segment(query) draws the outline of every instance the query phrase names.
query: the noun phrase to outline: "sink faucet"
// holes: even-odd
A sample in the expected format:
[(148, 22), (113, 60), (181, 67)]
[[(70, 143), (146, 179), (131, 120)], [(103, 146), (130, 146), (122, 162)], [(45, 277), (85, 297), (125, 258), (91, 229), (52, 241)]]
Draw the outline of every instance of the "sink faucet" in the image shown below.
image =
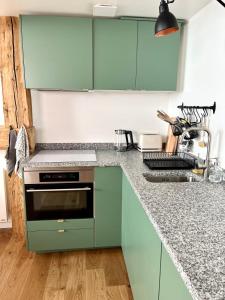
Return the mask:
[(208, 128), (204, 127), (191, 127), (187, 129), (185, 129), (180, 138), (180, 144), (182, 143), (187, 132), (188, 133), (192, 131), (195, 131), (206, 132), (208, 136), (207, 151), (205, 163), (206, 167), (204, 173), (204, 180), (207, 181), (208, 181), (209, 171), (210, 154), (211, 146), (211, 133)]

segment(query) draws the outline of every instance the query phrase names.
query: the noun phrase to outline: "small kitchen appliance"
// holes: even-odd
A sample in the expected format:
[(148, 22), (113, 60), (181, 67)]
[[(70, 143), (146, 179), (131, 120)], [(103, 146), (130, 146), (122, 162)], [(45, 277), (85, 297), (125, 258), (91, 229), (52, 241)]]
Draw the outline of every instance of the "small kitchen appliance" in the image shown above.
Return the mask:
[(158, 134), (146, 133), (140, 133), (138, 139), (138, 150), (141, 152), (161, 151), (162, 151), (162, 136)]
[(119, 130), (115, 130), (116, 137), (116, 141), (115, 142), (114, 147), (116, 151), (121, 152), (127, 151), (133, 149), (134, 149), (133, 133), (130, 130), (118, 129)]
[(94, 172), (93, 168), (87, 167), (83, 167), (81, 168), (56, 168), (37, 170), (30, 169), (25, 170), (24, 175), (25, 202), (26, 212), (27, 221), (51, 220), (78, 219), (83, 219), (94, 218)]

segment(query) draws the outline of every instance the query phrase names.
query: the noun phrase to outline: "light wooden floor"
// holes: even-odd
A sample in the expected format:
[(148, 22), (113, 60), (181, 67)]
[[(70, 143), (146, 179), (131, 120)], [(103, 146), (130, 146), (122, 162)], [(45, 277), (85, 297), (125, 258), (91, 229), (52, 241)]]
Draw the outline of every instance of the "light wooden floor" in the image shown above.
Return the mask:
[(59, 300), (63, 299), (68, 300), (133, 300), (122, 253), (120, 249), (77, 251), (60, 253), (38, 254), (32, 253), (27, 251), (23, 243), (12, 238), (10, 231), (0, 230), (0, 300), (39, 300), (43, 299), (48, 300)]

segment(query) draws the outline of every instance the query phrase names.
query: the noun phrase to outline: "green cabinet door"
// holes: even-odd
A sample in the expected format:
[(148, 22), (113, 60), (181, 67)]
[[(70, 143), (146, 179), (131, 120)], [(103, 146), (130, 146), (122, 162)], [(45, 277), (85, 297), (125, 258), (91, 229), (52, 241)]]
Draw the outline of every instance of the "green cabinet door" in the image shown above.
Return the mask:
[(161, 243), (151, 223), (139, 201), (128, 180), (124, 174), (123, 179), (123, 189), (122, 196), (123, 194), (122, 219), (122, 247), (132, 290), (134, 298), (134, 300), (158, 300), (159, 285), (160, 267)]
[(163, 246), (162, 250), (161, 271), (160, 285), (160, 289), (159, 300), (191, 300), (193, 299), (190, 294), (185, 285), (178, 272), (166, 251)]
[(177, 77), (180, 47), (180, 31), (165, 37), (156, 38), (154, 35), (154, 31), (155, 21), (138, 21), (138, 39), (137, 62), (137, 72), (136, 89), (139, 90), (166, 91), (175, 91), (177, 86)]
[(102, 19), (96, 19), (94, 22), (94, 89), (103, 90), (120, 90), (135, 89), (136, 67), (137, 30), (137, 21)]
[(53, 89), (74, 90), (93, 89), (92, 64), (92, 20), (89, 18), (65, 17), (61, 16), (30, 16), (21, 16), (21, 28), (23, 55), (25, 82), (27, 88)]
[(122, 192), (122, 172), (120, 167), (96, 167), (95, 170), (95, 247), (112, 247), (121, 245), (121, 230)]

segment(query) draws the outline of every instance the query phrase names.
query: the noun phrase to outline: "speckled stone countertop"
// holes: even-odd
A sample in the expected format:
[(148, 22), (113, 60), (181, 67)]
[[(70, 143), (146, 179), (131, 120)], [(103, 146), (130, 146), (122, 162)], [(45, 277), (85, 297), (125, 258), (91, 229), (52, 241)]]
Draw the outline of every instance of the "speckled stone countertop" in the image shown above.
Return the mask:
[(188, 183), (153, 183), (147, 182), (143, 176), (143, 172), (155, 175), (160, 173), (156, 171), (151, 171), (142, 163), (142, 154), (136, 151), (132, 151), (123, 153), (117, 153), (113, 150), (103, 151), (99, 150), (97, 153), (97, 162), (41, 163), (29, 163), (29, 161), (24, 163), (24, 168), (61, 167), (86, 166), (121, 166), (133, 187), (145, 211), (156, 230), (188, 288), (194, 300), (225, 300), (225, 185), (200, 182)]

